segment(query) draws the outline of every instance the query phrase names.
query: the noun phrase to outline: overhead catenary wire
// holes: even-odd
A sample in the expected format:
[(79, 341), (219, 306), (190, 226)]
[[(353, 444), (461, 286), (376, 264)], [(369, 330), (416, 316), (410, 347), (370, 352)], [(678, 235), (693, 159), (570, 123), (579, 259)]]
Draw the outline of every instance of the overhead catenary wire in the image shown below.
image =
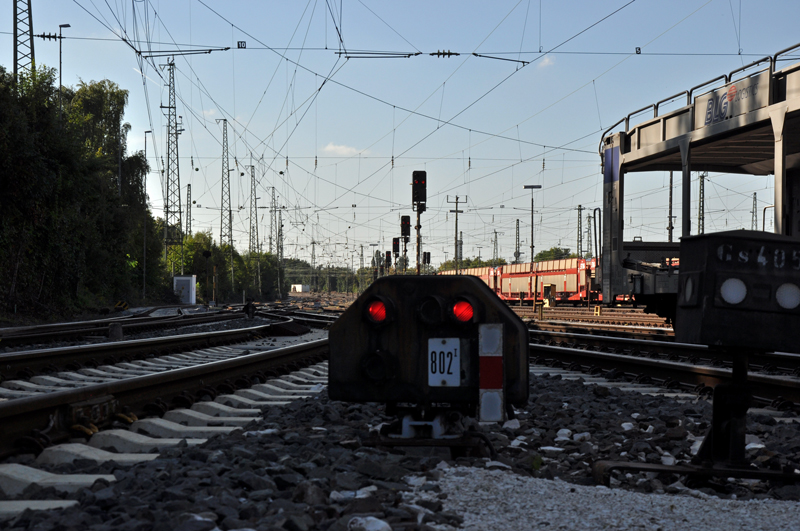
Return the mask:
[[(248, 147), (252, 145), (259, 140), (254, 140), (250, 136), (249, 127), (241, 130), (241, 136), (245, 136), (248, 137), (245, 142)], [(517, 144), (518, 148), (521, 153), (522, 149), (522, 145), (526, 139), (520, 139), (519, 134), (516, 135), (512, 135), (517, 138), (510, 138), (508, 139), (518, 143)], [(394, 144), (397, 135), (396, 123), (393, 119), (392, 128), (392, 139)], [(300, 113), (294, 112), (292, 119), (293, 123), (294, 121), (300, 118)], [(443, 123), (440, 116), (433, 116), (434, 120), (438, 123)], [(199, 119), (202, 117), (202, 113), (192, 114), (190, 112), (190, 116), (193, 116)], [(302, 187), (302, 178), (299, 182), (298, 192), (302, 193), (303, 188)], [(282, 151), (279, 147), (275, 152), (275, 156), (278, 157), (283, 156), (279, 153)], [(296, 107), (293, 103), (291, 106), (293, 111), (297, 109), (303, 110), (301, 107)], [(369, 159), (362, 152), (360, 159), (365, 160)], [(460, 159), (463, 151), (462, 149), (459, 149), (458, 152)], [(594, 153), (594, 150), (588, 151), (590, 150), (585, 150), (586, 154)], [(394, 202), (390, 196), (389, 199), (388, 204), (393, 204)], [(201, 80), (198, 78), (192, 81), (196, 83)], [(393, 113), (396, 112), (397, 107), (393, 107)], [(401, 165), (396, 164), (395, 167), (397, 168), (401, 168)], [(516, 168), (512, 166), (513, 167), (507, 168), (512, 171)], [(341, 181), (338, 184), (340, 188), (343, 183)], [(361, 190), (356, 190), (353, 192), (357, 193), (361, 192)], [(318, 160), (326, 160), (323, 156)], [(303, 51), (308, 49), (306, 47), (302, 47)], [(294, 162), (292, 162), (292, 168), (295, 168)], [(314, 102), (316, 107), (317, 100), (315, 98)], [(273, 145), (277, 148), (280, 142), (279, 143)], [(205, 92), (201, 90), (201, 94), (205, 95)], [(519, 128), (519, 124), (515, 126), (511, 126), (514, 127)], [(192, 78), (196, 77), (188, 73)], [(440, 109), (444, 106), (440, 103)], [(286, 127), (285, 121), (282, 127)], [(379, 171), (378, 176), (383, 175)], [(480, 160), (480, 157), (477, 157), (476, 160)], [(405, 159), (407, 159), (409, 154), (407, 154)], [(396, 161), (399, 157), (395, 156)], [(472, 145), (472, 142), (469, 142), (470, 146)], [(422, 159), (417, 159), (420, 160), (425, 159), (422, 156)], [(437, 159), (441, 159), (440, 155)], [(300, 159), (300, 157), (296, 157), (294, 158)], [(388, 156), (385, 160), (389, 160)], [(348, 190), (344, 190), (345, 194)], [(337, 193), (337, 194), (338, 197), (341, 194)], [(513, 52), (518, 54), (518, 51)], [(121, 20), (125, 20), (122, 17)], [(298, 67), (295, 67), (296, 71)], [(327, 160), (333, 160), (332, 158)], [(297, 88), (296, 86), (292, 88)], [(394, 155), (396, 153), (391, 153)], [(212, 158), (208, 160), (213, 160)], [(406, 160), (406, 165), (408, 162)], [(450, 92), (448, 89), (448, 93)], [(563, 164), (562, 169), (563, 171)], [(522, 142), (519, 141), (522, 140)], [(266, 151), (269, 152), (269, 150)], [(313, 202), (316, 203), (316, 201)], [(536, 159), (531, 159), (534, 160)], [(324, 181), (319, 181), (322, 182)], [(375, 199), (377, 198), (372, 198)], [(380, 218), (375, 218), (378, 219)]]

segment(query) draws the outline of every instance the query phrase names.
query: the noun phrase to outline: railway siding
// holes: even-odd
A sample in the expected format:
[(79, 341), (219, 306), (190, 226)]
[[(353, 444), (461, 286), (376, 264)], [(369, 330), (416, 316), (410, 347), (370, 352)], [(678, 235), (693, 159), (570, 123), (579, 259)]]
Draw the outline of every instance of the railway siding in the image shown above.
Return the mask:
[[(612, 473), (613, 494), (605, 495), (595, 487), (583, 492), (580, 487), (593, 485), (592, 464), (599, 459), (681, 465), (691, 459), (710, 422), (711, 403), (690, 389), (666, 389), (656, 381), (628, 382), (625, 370), (612, 370), (605, 375), (580, 375), (562, 368), (533, 366), (530, 375), (530, 399), (510, 422), (472, 426), (487, 436), (499, 455), (495, 458), (461, 457), (455, 460), (444, 450), (373, 447), (371, 431), (390, 421), (381, 407), (328, 401), (324, 364), (218, 395), (213, 401), (201, 400), (132, 423), (92, 435), (88, 445), (68, 442), (47, 448), (38, 458), (22, 454), (7, 463), (59, 475), (113, 475), (115, 481), (95, 477), (90, 486), (59, 491), (51, 484), (62, 479), (31, 472), (40, 479), (14, 495), (0, 494), (0, 516), (7, 503), (36, 498), (73, 506), (62, 510), (15, 513), (6, 522), (10, 529), (55, 529), (65, 525), (91, 529), (151, 527), (155, 529), (220, 529), (265, 528), (343, 530), (372, 524), (377, 529), (418, 529), (421, 524), (444, 529), (528, 528), (518, 522), (531, 521), (531, 504), (509, 496), (500, 521), (488, 520), (479, 500), (472, 499), (472, 509), (464, 505), (461, 488), (476, 488), (467, 477), (534, 494), (543, 489), (560, 492), (562, 483), (582, 501), (539, 508), (551, 525), (582, 521), (585, 530), (641, 525), (640, 495), (649, 494), (659, 506), (662, 494), (669, 495), (666, 504), (692, 511), (691, 500), (734, 503), (737, 509), (746, 499), (754, 514), (774, 509), (764, 520), (778, 529), (788, 528), (797, 516), (790, 506), (775, 505), (777, 499), (800, 500), (800, 488), (762, 482), (725, 480), (697, 485), (685, 484), (674, 474)], [(800, 435), (794, 412), (768, 409), (753, 412), (748, 425), (748, 457), (761, 468), (800, 469), (800, 453), (793, 450)], [(128, 363), (123, 372), (143, 369), (159, 373), (187, 360), (185, 354)], [(622, 341), (613, 355), (619, 357), (642, 346), (640, 341)], [(235, 349), (255, 351), (276, 340), (261, 340)], [(575, 350), (583, 339), (573, 336), (571, 348), (547, 348), (551, 354)], [(725, 379), (725, 367), (710, 367), (710, 371)], [(654, 512), (657, 523), (667, 530), (671, 524)], [(609, 496), (623, 509), (608, 511)], [(675, 343), (662, 343), (656, 348), (668, 351)], [(167, 396), (181, 397), (181, 393), (167, 389)], [(176, 372), (187, 373), (195, 369), (183, 367)], [(325, 321), (312, 313), (309, 320)], [(215, 365), (233, 362), (217, 359)]]
[[(627, 390), (632, 384), (581, 381), (581, 376), (554, 369), (535, 367), (531, 377), (531, 398), (513, 421), (479, 427), (498, 449), (499, 458), (464, 457), (454, 460), (436, 450), (366, 447), (370, 429), (390, 420), (378, 406), (329, 402), (324, 390), (311, 397), (261, 408), (260, 418), (241, 429), (194, 444), (180, 443), (160, 448), (158, 458), (132, 466), (79, 460), (68, 464), (41, 465), (49, 472), (114, 475), (116, 482), (98, 481), (91, 487), (53, 497), (61, 501), (76, 501), (76, 506), (62, 511), (24, 513), (7, 522), (7, 528), (52, 530), (68, 524), (84, 528), (151, 526), (155, 529), (178, 529), (182, 525), (205, 529), (279, 528), (344, 530), (358, 522), (409, 530), (424, 524), (442, 529), (530, 529), (530, 522), (549, 522), (551, 526), (580, 522), (581, 529), (626, 528), (657, 523), (664, 529), (678, 529), (684, 520), (669, 520), (670, 512), (643, 513), (641, 506), (671, 507), (680, 513), (723, 508), (745, 520), (761, 517), (776, 529), (789, 529), (798, 516), (796, 503), (781, 504), (770, 498), (800, 499), (800, 492), (759, 482), (725, 482), (714, 487), (683, 485), (677, 477), (636, 474), (615, 476), (615, 489), (592, 487), (590, 464), (597, 459), (687, 459), (710, 418), (710, 403), (685, 393), (672, 398)], [(759, 414), (752, 423), (760, 441), (747, 452), (762, 463), (798, 466), (798, 455), (773, 456), (773, 452), (798, 436), (796, 425)], [(488, 485), (516, 491), (506, 493), (502, 502), (482, 490)], [(27, 493), (40, 496), (51, 491), (35, 485)]]

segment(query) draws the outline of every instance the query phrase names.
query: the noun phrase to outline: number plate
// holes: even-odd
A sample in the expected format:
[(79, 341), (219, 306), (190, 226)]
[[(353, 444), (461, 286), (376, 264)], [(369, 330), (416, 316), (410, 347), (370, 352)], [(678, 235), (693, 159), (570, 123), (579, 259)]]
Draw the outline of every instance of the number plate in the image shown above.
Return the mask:
[(461, 379), (460, 376), (460, 338), (429, 338), (428, 343), (427, 365), (428, 367), (428, 385), (431, 387), (459, 387)]

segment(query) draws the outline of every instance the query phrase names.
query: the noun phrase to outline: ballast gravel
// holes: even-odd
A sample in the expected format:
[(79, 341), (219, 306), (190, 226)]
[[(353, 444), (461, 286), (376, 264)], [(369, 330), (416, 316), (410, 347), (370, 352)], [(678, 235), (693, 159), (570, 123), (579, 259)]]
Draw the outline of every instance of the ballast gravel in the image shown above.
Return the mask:
[[(491, 470), (468, 467), (439, 467), (442, 475), (436, 483), (445, 495), (442, 507), (463, 517), (463, 529), (470, 531), (488, 530), (527, 531), (534, 529), (613, 530), (685, 531), (689, 529), (752, 530), (797, 530), (800, 526), (800, 503), (774, 500), (752, 501), (735, 501), (718, 499), (696, 491), (689, 497), (644, 494), (617, 489), (574, 485), (558, 479), (552, 481), (522, 476), (503, 470)], [(420, 493), (423, 498), (432, 499), (428, 494)]]
[[(263, 418), (227, 436), (214, 437), (201, 446), (182, 446), (164, 451), (158, 459), (130, 467), (84, 461), (46, 468), (53, 473), (115, 474), (116, 483), (100, 481), (71, 495), (30, 486), (18, 499), (77, 499), (78, 507), (50, 512), (30, 512), (0, 523), (2, 529), (121, 531), (221, 531), (253, 529), (259, 531), (326, 531), (580, 529), (800, 529), (800, 487), (754, 481), (717, 480), (694, 484), (677, 475), (619, 474), (611, 478), (612, 489), (594, 486), (590, 464), (600, 459), (679, 463), (688, 460), (710, 422), (710, 403), (700, 399), (679, 400), (544, 376), (531, 377), (531, 399), (505, 424), (471, 425), (485, 434), (498, 452), (496, 457), (469, 456), (453, 459), (442, 450), (373, 446), (376, 428), (394, 420), (386, 416), (381, 405), (330, 402), (325, 391), (314, 397), (263, 410)], [(757, 413), (748, 422), (750, 460), (757, 466), (788, 471), (800, 468), (800, 425)], [(33, 456), (20, 456), (15, 461), (30, 465)], [(0, 499), (15, 499), (0, 492)]]

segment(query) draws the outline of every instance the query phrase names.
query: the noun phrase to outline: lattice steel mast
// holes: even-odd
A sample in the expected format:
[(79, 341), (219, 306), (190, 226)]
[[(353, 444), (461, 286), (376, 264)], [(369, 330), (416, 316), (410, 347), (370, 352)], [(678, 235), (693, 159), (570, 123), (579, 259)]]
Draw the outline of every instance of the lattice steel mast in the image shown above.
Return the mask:
[(316, 291), (316, 261), (315, 248), (316, 242), (313, 237), (313, 226), (312, 229), (311, 254), (311, 289)]
[(230, 202), (230, 183), (229, 172), (230, 174), (228, 143), (227, 126), (227, 119), (216, 119), (217, 123), (222, 122), (223, 126), (222, 159), (222, 186), (220, 246), (228, 245), (230, 254), (231, 278), (231, 289), (234, 290), (233, 238), (232, 237), (232, 212)]
[(259, 244), (258, 235), (258, 208), (257, 203), (255, 167), (252, 163), (252, 156), (250, 168), (251, 174), (251, 190), (250, 213), (250, 234), (249, 249), (251, 257), (255, 254), (257, 262), (256, 280), (255, 284), (260, 293), (261, 282)]
[(256, 184), (255, 168), (252, 164), (250, 167), (251, 186), (250, 215), (249, 251), (252, 253), (258, 251), (258, 236), (257, 209)]
[(498, 254), (498, 234), (496, 230), (494, 230), (493, 253), (492, 265), (497, 267), (499, 259)]
[(592, 217), (591, 215), (587, 215), (586, 220), (586, 233), (587, 249), (586, 254), (590, 259), (592, 256), (592, 229), (591, 225)]
[(697, 234), (704, 234), (704, 194), (705, 180), (709, 174), (706, 172), (701, 172), (699, 175), (699, 195), (698, 218), (698, 230)]
[(230, 181), (229, 174), (230, 170), (229, 163), (228, 138), (227, 131), (227, 119), (216, 120), (223, 123), (222, 161), (222, 173), (221, 177), (222, 183), (221, 210), (221, 222), (220, 245), (228, 244), (232, 246), (232, 213), (230, 203)]
[[(167, 110), (168, 119), (167, 130), (167, 160), (165, 205), (164, 210), (165, 214), (164, 241), (165, 264), (169, 265), (169, 247), (179, 242), (181, 248), (181, 274), (183, 274), (183, 243), (182, 230), (179, 165), (178, 150), (178, 137), (179, 133), (176, 110), (176, 99), (174, 73), (175, 63), (171, 60), (167, 65), (169, 72), (169, 105), (160, 107)], [(174, 261), (172, 261), (172, 269), (174, 274)]]
[(17, 81), (18, 75), (22, 70), (30, 71), (35, 65), (31, 0), (14, 0), (14, 57), (13, 72), (15, 81)]
[(674, 228), (672, 211), (673, 213), (673, 173), (671, 170), (669, 173), (669, 191), (668, 214), (668, 224), (667, 228), (668, 232), (668, 242), (673, 242), (673, 232)]
[(270, 209), (270, 224), (269, 247), (270, 253), (275, 253), (275, 249), (273, 241), (273, 236), (277, 237), (277, 207), (275, 187), (273, 185), (272, 189)]
[(363, 283), (364, 263), (364, 252), (363, 245), (360, 245), (359, 279), (359, 292), (363, 291)]
[(282, 299), (283, 254), (283, 235), (282, 212), (279, 208), (278, 213), (277, 236), (277, 252), (278, 274), (278, 298)]
[(187, 184), (187, 211), (186, 215), (187, 219), (186, 228), (186, 233), (191, 236), (192, 232), (192, 209), (191, 188), (191, 184)]

